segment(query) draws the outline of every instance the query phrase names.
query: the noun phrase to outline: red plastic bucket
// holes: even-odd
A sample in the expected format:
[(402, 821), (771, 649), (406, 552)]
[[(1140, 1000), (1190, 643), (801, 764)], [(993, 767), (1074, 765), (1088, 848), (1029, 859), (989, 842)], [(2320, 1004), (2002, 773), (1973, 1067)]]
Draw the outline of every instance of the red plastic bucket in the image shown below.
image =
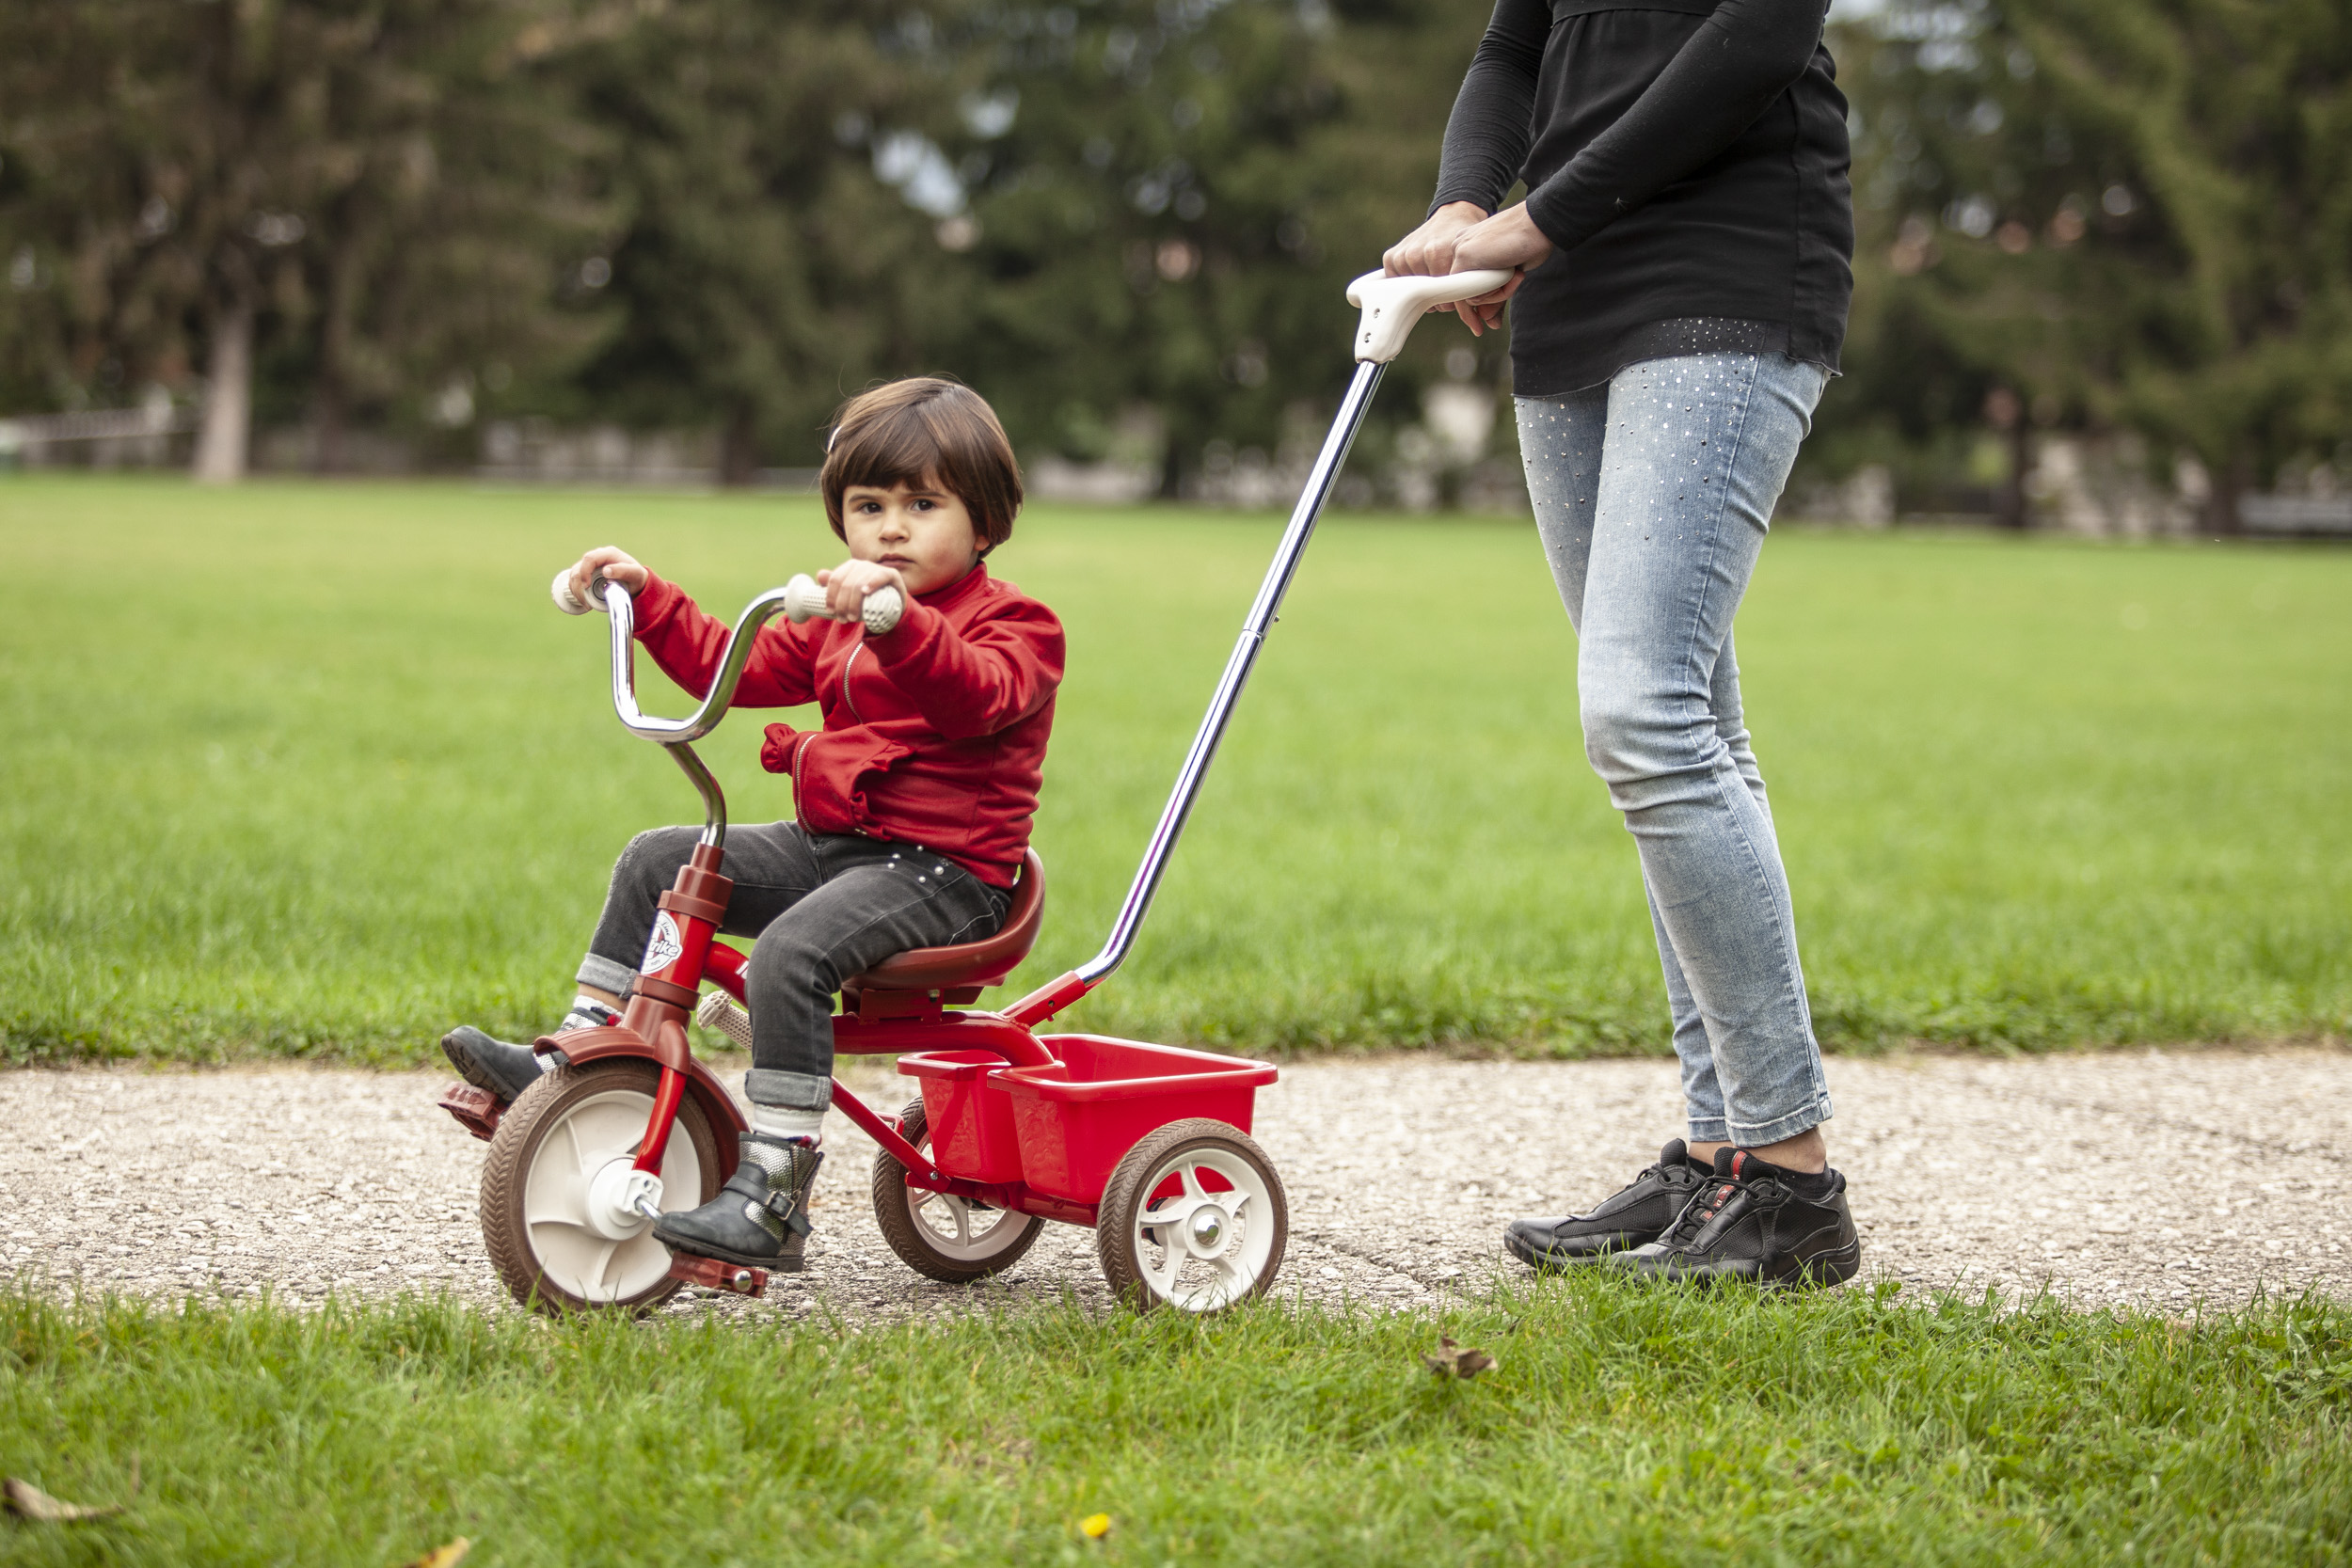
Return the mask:
[(921, 1083), (933, 1162), (944, 1174), (979, 1181), (1020, 1182), (1045, 1196), (1089, 1205), (1096, 1203), (1119, 1160), (1144, 1135), (1175, 1120), (1205, 1117), (1250, 1131), (1256, 1088), (1278, 1081), (1279, 1071), (1272, 1064), (1140, 1042), (1075, 1035), (1042, 1037), (1058, 1061), (1049, 1066), (1012, 1068), (993, 1052), (966, 1051), (911, 1053), (898, 1058), (898, 1070)]
[(1009, 1095), (1025, 1183), (1044, 1195), (1090, 1205), (1098, 1201), (1114, 1166), (1137, 1141), (1161, 1126), (1189, 1117), (1212, 1117), (1247, 1132), (1251, 1128), (1255, 1088), (1276, 1082), (1279, 1070), (1270, 1064), (1147, 1043), (1075, 1035), (1045, 1037), (1041, 1041), (1058, 1059), (1058, 1066), (1010, 1069), (991, 1077)]
[(898, 1070), (919, 1081), (933, 1162), (943, 1173), (977, 1181), (1010, 1183), (1023, 1180), (1012, 1101), (1000, 1079), (1008, 1065), (1002, 1056), (987, 1051), (958, 1051), (902, 1055)]

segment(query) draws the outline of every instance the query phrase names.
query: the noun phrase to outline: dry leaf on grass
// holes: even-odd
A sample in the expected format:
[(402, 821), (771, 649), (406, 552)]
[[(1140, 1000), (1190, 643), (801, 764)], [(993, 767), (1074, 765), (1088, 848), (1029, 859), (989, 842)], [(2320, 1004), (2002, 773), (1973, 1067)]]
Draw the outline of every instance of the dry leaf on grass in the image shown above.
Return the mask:
[(94, 1507), (65, 1502), (17, 1478), (8, 1477), (0, 1483), (8, 1509), (30, 1520), (46, 1523), (70, 1523), (101, 1519), (122, 1513), (126, 1505), (121, 1503)]
[(404, 1568), (453, 1568), (470, 1552), (470, 1539), (461, 1537), (431, 1551), (406, 1564)]
[(1449, 1376), (1469, 1379), (1499, 1366), (1498, 1359), (1483, 1349), (1461, 1348), (1452, 1337), (1441, 1337), (1439, 1352), (1422, 1355), (1422, 1360), (1433, 1374), (1441, 1379)]

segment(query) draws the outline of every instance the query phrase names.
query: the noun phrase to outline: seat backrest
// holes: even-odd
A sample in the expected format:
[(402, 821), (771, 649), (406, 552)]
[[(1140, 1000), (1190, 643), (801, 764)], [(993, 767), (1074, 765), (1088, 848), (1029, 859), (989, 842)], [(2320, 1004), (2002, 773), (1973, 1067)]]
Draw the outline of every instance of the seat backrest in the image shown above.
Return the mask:
[(979, 942), (905, 951), (843, 982), (844, 992), (886, 991), (925, 991), (998, 984), (1027, 957), (1041, 927), (1044, 889), (1041, 861), (1034, 849), (1026, 849), (1005, 920), (996, 933)]

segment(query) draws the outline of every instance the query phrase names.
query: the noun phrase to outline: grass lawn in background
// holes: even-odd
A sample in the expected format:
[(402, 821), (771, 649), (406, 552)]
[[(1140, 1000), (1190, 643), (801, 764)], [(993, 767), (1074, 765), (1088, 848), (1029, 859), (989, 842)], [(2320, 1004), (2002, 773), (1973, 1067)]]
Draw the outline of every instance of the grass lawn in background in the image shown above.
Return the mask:
[[(62, 1528), (0, 1518), (0, 1560), (15, 1563), (405, 1563), (462, 1536), (475, 1565), (787, 1561), (1448, 1563), (2344, 1564), (2352, 1553), (2352, 1315), (2312, 1299), (2192, 1322), (1941, 1300), (1906, 1306), (1869, 1291), (1779, 1300), (1730, 1289), (1710, 1297), (1582, 1276), (1432, 1315), (1331, 1314), (1260, 1306), (1211, 1323), (1051, 1308), (847, 1332), (819, 1322), (750, 1328), (710, 1319), (552, 1323), (419, 1300), (296, 1313), (268, 1305), (58, 1303), (0, 1286), (0, 1470), (76, 1503), (131, 1502), (119, 1518)], [(1441, 1330), (1501, 1359), (1475, 1382), (1436, 1381), (1420, 1364)], [(1079, 1522), (1100, 1513), (1109, 1532), (1086, 1540)]]
[[(0, 1048), (16, 1062), (92, 1053), (210, 1057), (261, 1052), (417, 1062), (456, 1020), (528, 1034), (556, 1017), (617, 849), (636, 829), (693, 817), (692, 792), (655, 748), (623, 735), (607, 705), (602, 621), (556, 614), (546, 579), (588, 545), (621, 543), (729, 616), (757, 590), (842, 553), (808, 499), (498, 491), (455, 484), (261, 484), (211, 492), (159, 478), (18, 477), (0, 482), (0, 533), (18, 590), (0, 626)], [(1792, 877), (1815, 1009), (1826, 1041), (1849, 1049), (1910, 1038), (1989, 1046), (2344, 1034), (2352, 1022), (2352, 552), (1788, 531), (1771, 542), (1738, 630), (1749, 708)], [(1335, 517), (1315, 541), (1133, 959), (1072, 1026), (1248, 1048), (1456, 1043), (1562, 1053), (1665, 1050), (1665, 1015), (1631, 845), (1581, 755), (1570, 633), (1526, 524)], [(1050, 870), (1046, 937), (1015, 985), (1068, 969), (1099, 944), (1274, 544), (1278, 518), (1037, 505), (997, 564), (1063, 615), (1072, 652), (1036, 837)], [(763, 715), (740, 713), (706, 744), (741, 822), (787, 815), (789, 786), (755, 762)], [(641, 689), (657, 712), (687, 705), (646, 663)]]

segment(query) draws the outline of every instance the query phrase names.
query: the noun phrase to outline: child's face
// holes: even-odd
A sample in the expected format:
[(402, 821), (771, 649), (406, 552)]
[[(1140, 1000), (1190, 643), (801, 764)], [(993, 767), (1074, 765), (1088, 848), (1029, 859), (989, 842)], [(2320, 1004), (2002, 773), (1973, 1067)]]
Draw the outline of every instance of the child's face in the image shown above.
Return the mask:
[(965, 503), (928, 476), (920, 482), (883, 488), (854, 484), (844, 490), (842, 501), (844, 530), (852, 559), (883, 564), (898, 571), (913, 594), (921, 594), (955, 582), (979, 560), (980, 543)]

